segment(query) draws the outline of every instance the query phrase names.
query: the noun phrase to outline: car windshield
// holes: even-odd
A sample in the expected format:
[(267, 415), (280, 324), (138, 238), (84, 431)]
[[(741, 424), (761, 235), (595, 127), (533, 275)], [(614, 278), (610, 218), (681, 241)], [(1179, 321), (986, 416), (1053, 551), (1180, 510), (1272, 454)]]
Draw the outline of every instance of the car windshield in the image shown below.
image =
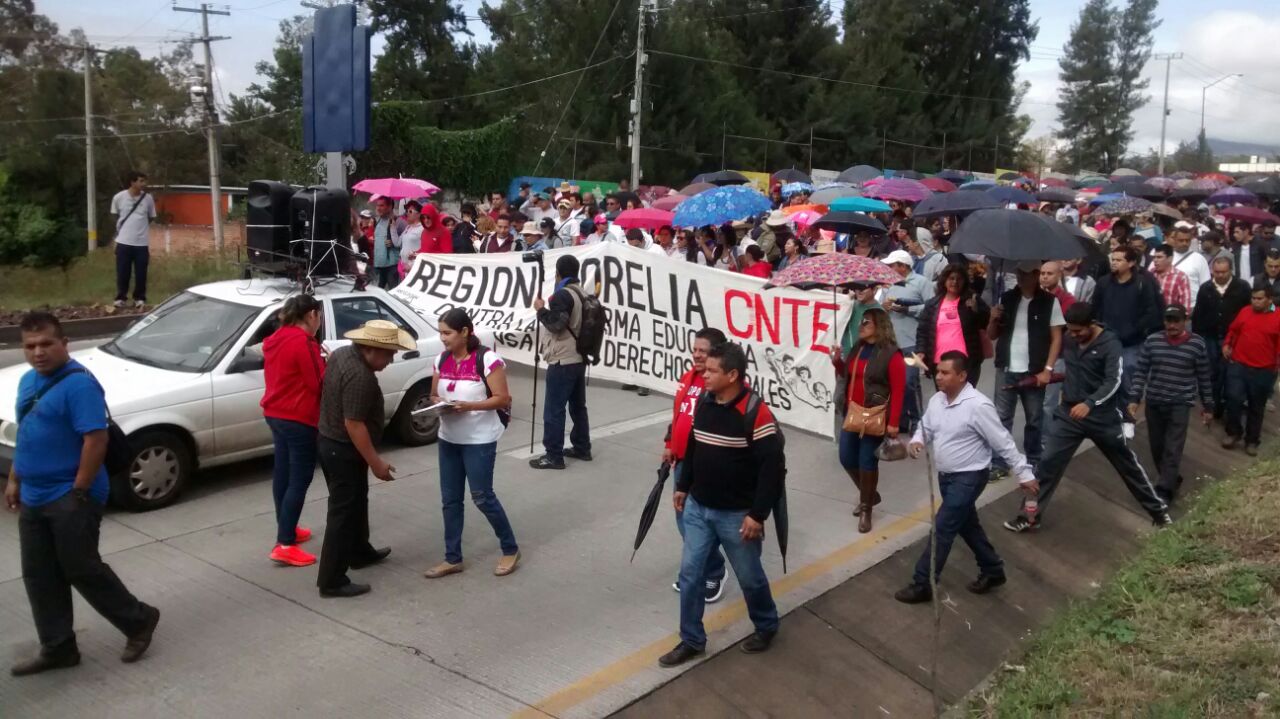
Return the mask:
[(188, 372), (202, 372), (216, 362), (239, 335), (249, 320), (259, 312), (256, 308), (218, 300), (186, 291), (169, 300), (103, 347), (104, 351), (123, 358), (164, 369)]

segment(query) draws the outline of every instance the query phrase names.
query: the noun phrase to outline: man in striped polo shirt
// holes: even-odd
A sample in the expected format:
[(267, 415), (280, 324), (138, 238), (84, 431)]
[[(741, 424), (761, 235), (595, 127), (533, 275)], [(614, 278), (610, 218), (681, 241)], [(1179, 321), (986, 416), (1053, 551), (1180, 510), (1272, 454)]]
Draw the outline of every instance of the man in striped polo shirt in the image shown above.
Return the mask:
[[(782, 490), (785, 468), (782, 439), (771, 411), (761, 401), (749, 428), (747, 416), (752, 392), (744, 383), (748, 361), (741, 346), (728, 342), (710, 348), (705, 362), (704, 391), (696, 407), (692, 429), (672, 500), (677, 512), (683, 512), (684, 542), (679, 586), (692, 589), (702, 582), (712, 553), (721, 546), (738, 580), (755, 633), (740, 646), (746, 654), (767, 651), (779, 627), (778, 613), (761, 560), (764, 525)], [(680, 643), (658, 660), (662, 667), (674, 667), (704, 653), (707, 639), (702, 620), (706, 604), (703, 592), (680, 591)]]
[(1186, 330), (1187, 310), (1182, 304), (1170, 304), (1163, 313), (1164, 331), (1151, 334), (1141, 347), (1136, 364), (1130, 413), (1136, 417), (1139, 403), (1146, 397), (1145, 413), (1152, 455), (1159, 475), (1155, 490), (1166, 503), (1172, 503), (1181, 484), (1180, 465), (1188, 428), (1190, 410), (1198, 390), (1202, 408), (1202, 419), (1207, 425), (1211, 420), (1214, 407), (1207, 350), (1203, 338)]

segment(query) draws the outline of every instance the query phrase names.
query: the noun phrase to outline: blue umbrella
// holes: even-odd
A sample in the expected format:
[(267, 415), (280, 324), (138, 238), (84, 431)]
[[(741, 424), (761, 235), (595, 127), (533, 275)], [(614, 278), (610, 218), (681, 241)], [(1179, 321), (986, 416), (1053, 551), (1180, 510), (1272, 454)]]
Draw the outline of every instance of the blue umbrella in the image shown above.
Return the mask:
[(950, 169), (944, 169), (935, 175), (936, 177), (950, 181), (958, 185), (967, 182), (971, 179), (972, 175), (958, 170)]
[(985, 180), (975, 180), (963, 184), (958, 187), (959, 190), (986, 190), (996, 186), (996, 182)]
[(721, 187), (703, 192), (681, 203), (677, 208), (672, 223), (681, 227), (699, 227), (740, 220), (770, 211), (771, 203), (767, 197), (747, 186), (734, 185)]
[(1038, 202), (1033, 194), (1012, 186), (998, 186), (985, 191), (987, 195), (1003, 203), (1024, 204), (1035, 204)]
[(1094, 205), (1099, 205), (1126, 197), (1123, 193), (1115, 193), (1111, 194), (1099, 194), (1091, 200), (1089, 204)]
[(862, 197), (843, 197), (828, 203), (829, 211), (866, 212), (889, 212), (893, 209), (886, 203), (877, 199)]
[(786, 198), (798, 193), (812, 194), (814, 190), (812, 183), (802, 182), (791, 182), (784, 184), (781, 188), (781, 195)]

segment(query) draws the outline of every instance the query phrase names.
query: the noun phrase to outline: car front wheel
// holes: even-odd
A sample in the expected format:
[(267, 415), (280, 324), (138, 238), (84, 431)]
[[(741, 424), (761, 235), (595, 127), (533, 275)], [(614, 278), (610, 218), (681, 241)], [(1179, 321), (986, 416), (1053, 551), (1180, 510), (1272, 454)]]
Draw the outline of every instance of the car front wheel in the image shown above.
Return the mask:
[(427, 415), (412, 415), (413, 410), (431, 407), (430, 390), (430, 380), (415, 385), (405, 396), (393, 420), (393, 429), (402, 443), (409, 446), (422, 446), (433, 442), (437, 439), (440, 417)]
[(112, 478), (112, 500), (129, 511), (148, 511), (169, 505), (175, 501), (194, 470), (194, 462), (190, 450), (182, 438), (169, 431), (159, 430), (145, 430), (130, 437), (129, 442), (133, 457), (129, 470)]

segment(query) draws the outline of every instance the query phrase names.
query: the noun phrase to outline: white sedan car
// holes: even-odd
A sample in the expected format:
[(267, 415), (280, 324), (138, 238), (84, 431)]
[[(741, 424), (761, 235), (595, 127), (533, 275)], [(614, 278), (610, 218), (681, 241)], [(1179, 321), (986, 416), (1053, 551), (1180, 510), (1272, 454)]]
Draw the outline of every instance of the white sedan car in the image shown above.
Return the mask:
[[(196, 470), (273, 453), (273, 442), (259, 404), (265, 388), (261, 344), (277, 327), (276, 315), (284, 299), (297, 291), (297, 285), (285, 279), (223, 281), (194, 287), (169, 299), (108, 343), (73, 354), (104, 386), (111, 415), (129, 437), (134, 459), (129, 473), (112, 478), (112, 501), (134, 511), (159, 508), (173, 502)], [(355, 291), (351, 281), (338, 279), (315, 290), (325, 309), (321, 339), (328, 350), (350, 343), (341, 336), (371, 319), (387, 319), (407, 329), (417, 339), (418, 350), (398, 353), (392, 364), (379, 374), (390, 429), (405, 445), (423, 445), (435, 440), (439, 421), (424, 414), (414, 418), (411, 410), (428, 406), (434, 360), (442, 350), (435, 324), (379, 288)], [(19, 378), (29, 368), (23, 364), (0, 370), (0, 464), (5, 471), (12, 460), (17, 433), (15, 404)]]

